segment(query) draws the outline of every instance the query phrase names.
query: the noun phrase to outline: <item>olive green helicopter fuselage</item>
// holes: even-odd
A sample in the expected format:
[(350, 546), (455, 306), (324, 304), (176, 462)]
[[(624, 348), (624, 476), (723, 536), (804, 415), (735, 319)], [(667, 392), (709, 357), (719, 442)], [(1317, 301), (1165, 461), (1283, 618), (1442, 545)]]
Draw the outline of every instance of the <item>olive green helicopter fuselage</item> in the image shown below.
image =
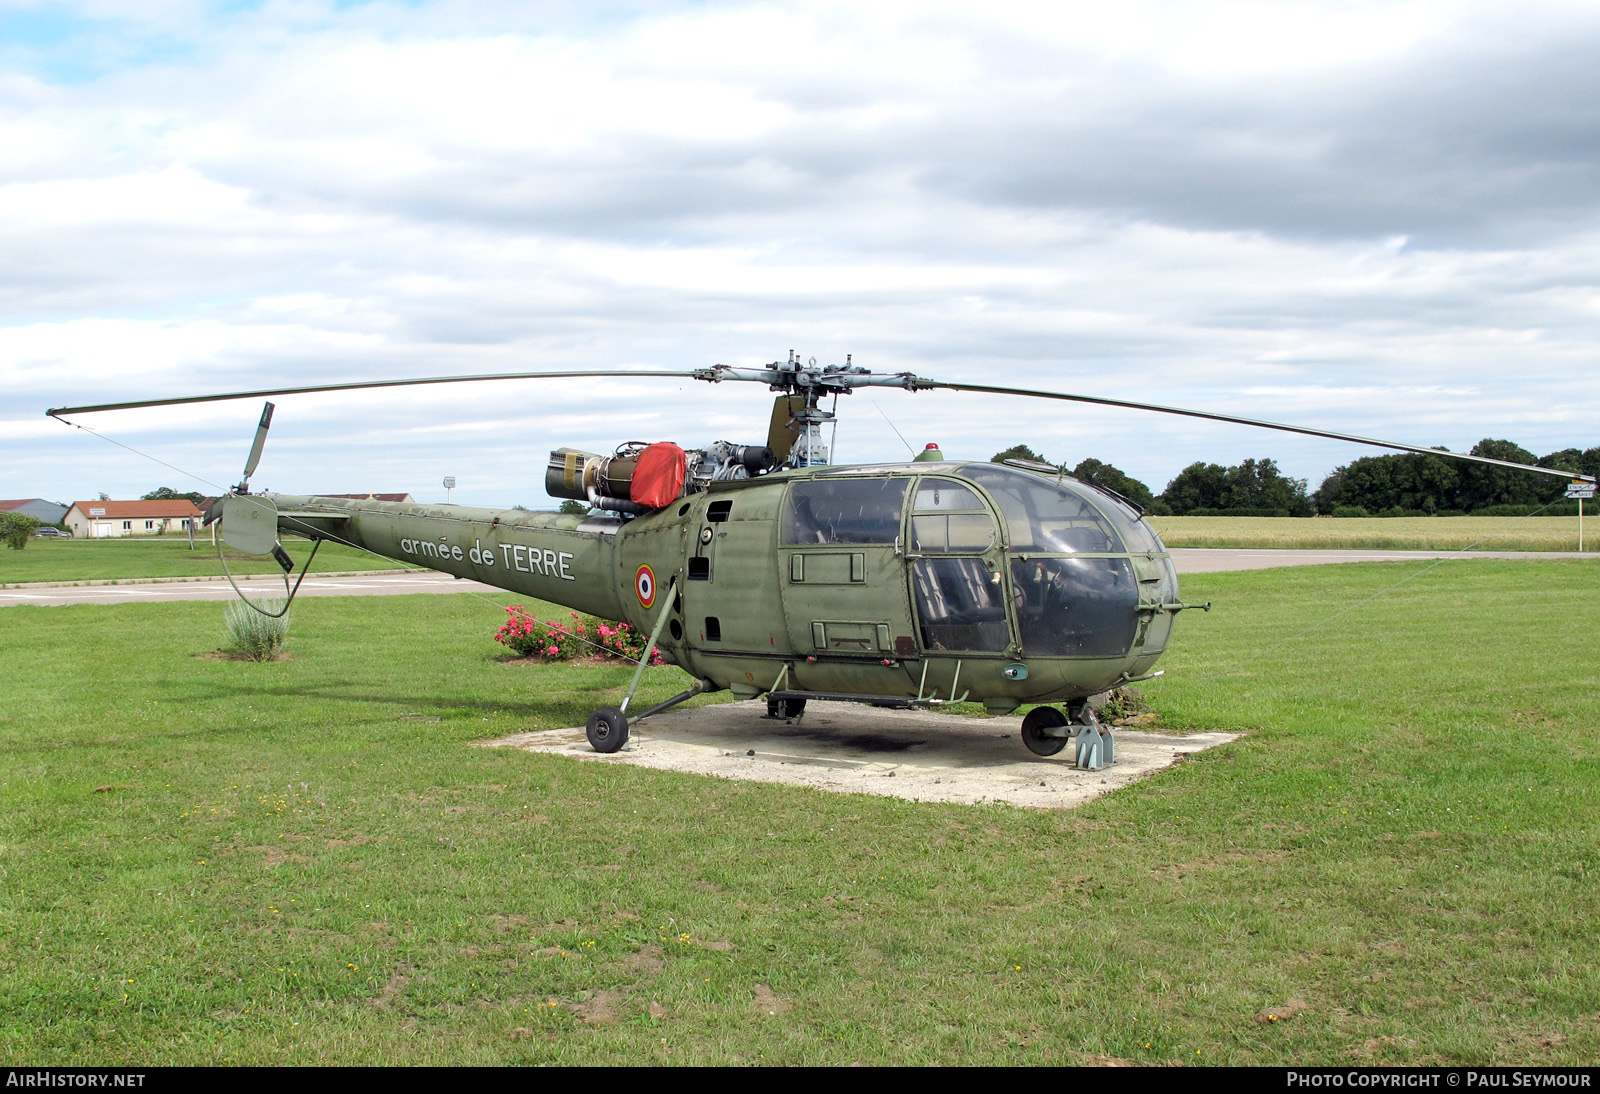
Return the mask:
[(822, 466), (719, 482), (644, 516), (578, 515), (271, 494), (280, 533), (349, 542), (390, 558), (424, 566), (651, 631), (658, 630), (661, 655), (702, 682), (702, 690), (730, 690), (740, 698), (792, 693), (910, 705), (967, 700), (1001, 714), (1025, 703), (1072, 702), (1148, 673), (1166, 646), (1180, 602), (1169, 553), (1135, 507), (1086, 483), (992, 464), (914, 463), (860, 467)]

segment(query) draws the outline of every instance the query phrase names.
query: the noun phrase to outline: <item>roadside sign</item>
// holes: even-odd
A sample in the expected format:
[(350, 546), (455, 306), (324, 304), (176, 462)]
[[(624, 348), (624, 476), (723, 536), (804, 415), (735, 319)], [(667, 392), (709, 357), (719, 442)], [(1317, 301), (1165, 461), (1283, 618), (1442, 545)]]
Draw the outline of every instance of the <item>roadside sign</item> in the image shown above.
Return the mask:
[(1584, 481), (1575, 481), (1570, 483), (1565, 493), (1566, 499), (1591, 499), (1595, 497), (1596, 491), (1596, 483)]
[(453, 476), (448, 476), (443, 479), (443, 486), (448, 489), (453, 489), (456, 485), (456, 478)]

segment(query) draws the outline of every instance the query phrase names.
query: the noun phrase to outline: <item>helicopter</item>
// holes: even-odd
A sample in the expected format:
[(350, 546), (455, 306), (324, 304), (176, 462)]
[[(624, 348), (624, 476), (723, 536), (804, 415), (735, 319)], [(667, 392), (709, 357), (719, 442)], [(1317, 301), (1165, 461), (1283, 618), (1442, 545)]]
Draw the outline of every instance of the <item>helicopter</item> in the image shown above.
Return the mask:
[[(1211, 605), (1184, 603), (1170, 554), (1138, 505), (1113, 491), (1071, 478), (1055, 466), (1017, 459), (1001, 464), (946, 460), (933, 444), (903, 464), (834, 465), (828, 444), (840, 397), (865, 387), (978, 392), (1129, 408), (1248, 425), (1594, 482), (1559, 470), (1233, 415), (1078, 394), (934, 380), (907, 373), (878, 373), (853, 364), (821, 366), (789, 356), (756, 369), (718, 365), (686, 371), (605, 370), (504, 373), (319, 385), (51, 409), (48, 416), (308, 393), (484, 381), (643, 377), (762, 383), (777, 392), (765, 444), (627, 442), (607, 456), (564, 447), (549, 453), (545, 487), (553, 498), (587, 504), (583, 514), (249, 492), (275, 409), (267, 401), (240, 482), (221, 502), (221, 537), (237, 551), (276, 558), (287, 579), (296, 566), (281, 542), (285, 534), (312, 540), (312, 551), (287, 597), (291, 603), (321, 542), (331, 540), (631, 625), (650, 639), (621, 704), (597, 708), (586, 721), (587, 740), (601, 754), (621, 750), (638, 722), (705, 692), (728, 691), (738, 700), (765, 698), (771, 718), (798, 719), (811, 699), (922, 709), (973, 701), (998, 717), (1030, 704), (1019, 737), (1036, 756), (1054, 756), (1076, 738), (1081, 761), (1110, 763), (1112, 742), (1088, 699), (1152, 676), (1182, 611)], [(653, 652), (692, 677), (686, 690), (639, 713), (628, 710)]]

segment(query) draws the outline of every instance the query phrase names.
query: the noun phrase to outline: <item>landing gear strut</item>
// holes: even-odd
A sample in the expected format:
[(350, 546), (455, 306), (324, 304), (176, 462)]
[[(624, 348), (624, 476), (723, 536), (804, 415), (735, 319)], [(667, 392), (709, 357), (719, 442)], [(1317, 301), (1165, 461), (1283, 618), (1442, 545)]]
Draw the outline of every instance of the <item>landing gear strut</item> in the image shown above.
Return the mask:
[(1042, 757), (1053, 756), (1061, 752), (1070, 739), (1075, 742), (1074, 767), (1094, 771), (1114, 763), (1114, 742), (1111, 729), (1100, 724), (1096, 712), (1080, 698), (1068, 704), (1068, 714), (1049, 706), (1037, 707), (1024, 717), (1021, 729), (1022, 740), (1030, 751)]
[(787, 697), (778, 699), (769, 698), (767, 702), (767, 718), (789, 720), (799, 718), (805, 710), (806, 702), (804, 698)]

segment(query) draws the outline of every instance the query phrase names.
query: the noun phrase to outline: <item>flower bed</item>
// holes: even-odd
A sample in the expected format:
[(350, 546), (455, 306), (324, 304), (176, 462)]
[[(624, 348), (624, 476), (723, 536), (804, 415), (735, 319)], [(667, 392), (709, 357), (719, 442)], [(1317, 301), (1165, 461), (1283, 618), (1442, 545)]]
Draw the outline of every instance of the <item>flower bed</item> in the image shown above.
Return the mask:
[[(604, 660), (619, 659), (637, 663), (644, 655), (648, 637), (628, 624), (570, 612), (571, 622), (541, 620), (530, 614), (520, 604), (506, 608), (508, 618), (494, 635), (494, 639), (522, 658), (551, 662), (588, 658)], [(658, 665), (663, 663), (658, 651), (653, 651), (649, 663)]]

